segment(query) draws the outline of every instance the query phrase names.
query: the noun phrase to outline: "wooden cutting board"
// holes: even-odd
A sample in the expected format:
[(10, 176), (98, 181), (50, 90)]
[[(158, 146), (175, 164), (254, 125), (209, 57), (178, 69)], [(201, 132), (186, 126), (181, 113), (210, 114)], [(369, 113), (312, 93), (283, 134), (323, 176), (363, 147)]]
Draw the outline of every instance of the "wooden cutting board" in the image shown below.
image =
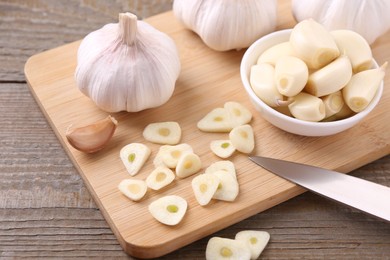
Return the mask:
[[(305, 191), (304, 190), (258, 167), (249, 161), (246, 155), (236, 153), (231, 159), (236, 165), (240, 189), (240, 193), (235, 202), (214, 201), (206, 207), (199, 206), (194, 197), (190, 184), (193, 177), (185, 179), (176, 179), (173, 184), (160, 191), (149, 191), (141, 202), (132, 202), (120, 193), (116, 186), (124, 179), (130, 177), (119, 159), (119, 151), (124, 145), (134, 142), (144, 143), (152, 149), (152, 155), (136, 178), (145, 179), (153, 169), (153, 159), (159, 149), (159, 145), (152, 144), (143, 139), (142, 132), (146, 124), (162, 121), (176, 121), (181, 125), (183, 133), (182, 142), (190, 144), (202, 160), (203, 170), (212, 163), (220, 160), (208, 149), (211, 140), (227, 138), (227, 134), (205, 133), (198, 130), (196, 126), (197, 121), (213, 108), (220, 107), (227, 101), (238, 101), (250, 109), (254, 116), (252, 123), (255, 133), (256, 146), (254, 154), (290, 160), (314, 165), (344, 172), (348, 172), (388, 154), (390, 150), (390, 90), (388, 89), (390, 77), (386, 75), (384, 94), (377, 108), (362, 122), (352, 129), (339, 134), (327, 137), (306, 137), (290, 134), (276, 128), (261, 118), (250, 103), (240, 80), (239, 67), (244, 51), (216, 52), (207, 48), (195, 34), (187, 30), (175, 20), (171, 11), (145, 20), (160, 30), (170, 35), (177, 44), (181, 56), (182, 70), (173, 96), (164, 106), (136, 113), (117, 113), (112, 115), (120, 122), (118, 128), (112, 140), (104, 150), (92, 155), (84, 154), (74, 149), (66, 142), (64, 134), (69, 125), (85, 125), (106, 117), (107, 113), (100, 110), (86, 97), (81, 94), (75, 85), (73, 74), (76, 66), (76, 54), (80, 41), (59, 47), (33, 56), (26, 62), (25, 73), (32, 93), (95, 200), (104, 216), (124, 249), (130, 255), (142, 258), (158, 257), (276, 205)], [(173, 194), (181, 196), (187, 200), (189, 207), (186, 215), (180, 225), (169, 227), (158, 222), (148, 213), (147, 206), (158, 197)], [(374, 56), (380, 64), (390, 59), (390, 33), (386, 33), (373, 46)], [(279, 16), (278, 29), (291, 28), (295, 23), (291, 15), (289, 1), (279, 2)]]

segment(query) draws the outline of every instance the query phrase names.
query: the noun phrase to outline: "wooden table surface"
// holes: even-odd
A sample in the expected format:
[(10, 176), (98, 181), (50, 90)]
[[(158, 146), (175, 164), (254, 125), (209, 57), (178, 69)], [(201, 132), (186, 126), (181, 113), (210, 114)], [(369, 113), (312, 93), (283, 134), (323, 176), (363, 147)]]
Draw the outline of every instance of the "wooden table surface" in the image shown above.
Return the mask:
[[(67, 156), (29, 91), (23, 72), (24, 65), (28, 57), (39, 52), (81, 39), (89, 32), (99, 28), (106, 23), (115, 22), (119, 12), (130, 11), (143, 18), (172, 9), (172, 4), (170, 0), (150, 1), (121, 1), (85, 0), (59, 1), (43, 0), (39, 1), (17, 0), (12, 1), (0, 0), (0, 183), (0, 259), (29, 257), (72, 258), (133, 259), (123, 252), (116, 239), (87, 190), (80, 176)], [(390, 225), (377, 220), (358, 211), (324, 199), (312, 193), (307, 192), (299, 196), (216, 233), (212, 235), (231, 238), (239, 231), (249, 229), (269, 231), (272, 239), (262, 254), (263, 259), (390, 259)], [(390, 155), (386, 156), (349, 174), (385, 185), (390, 187)], [(207, 241), (211, 237), (207, 237), (165, 256), (160, 259), (203, 259)]]

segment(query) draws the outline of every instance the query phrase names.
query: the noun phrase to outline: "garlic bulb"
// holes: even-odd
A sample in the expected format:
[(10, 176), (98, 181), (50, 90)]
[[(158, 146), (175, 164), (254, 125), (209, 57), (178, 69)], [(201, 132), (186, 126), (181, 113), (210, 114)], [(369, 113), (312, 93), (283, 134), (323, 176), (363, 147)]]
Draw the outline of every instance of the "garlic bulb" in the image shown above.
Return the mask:
[(172, 96), (180, 70), (180, 60), (176, 46), (170, 37), (142, 21), (137, 21), (137, 17), (130, 13), (120, 13), (119, 18), (119, 23), (109, 24), (91, 33), (84, 38), (78, 50), (77, 59), (78, 63), (75, 75), (77, 85), (81, 92), (92, 99), (100, 109), (110, 112), (116, 112), (123, 111), (134, 112), (162, 105)]
[(206, 45), (215, 50), (222, 51), (245, 48), (249, 46), (256, 40), (262, 36), (274, 30), (276, 26), (277, 10), (277, 0), (179, 0), (175, 0), (173, 6), (174, 14), (178, 20), (182, 22), (185, 26), (199, 35)]
[(361, 35), (367, 40), (369, 44), (373, 43), (378, 37), (390, 29), (390, 1), (386, 0), (292, 0), (292, 9), (295, 19), (299, 22), (306, 19), (311, 18), (324, 25), (328, 30), (345, 29), (353, 30)]

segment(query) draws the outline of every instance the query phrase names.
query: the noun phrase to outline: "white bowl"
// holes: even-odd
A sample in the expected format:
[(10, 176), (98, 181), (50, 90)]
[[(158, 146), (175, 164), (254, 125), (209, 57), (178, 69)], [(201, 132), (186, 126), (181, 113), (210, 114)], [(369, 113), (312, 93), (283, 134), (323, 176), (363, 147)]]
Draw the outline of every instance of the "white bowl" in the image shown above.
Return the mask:
[[(343, 131), (354, 126), (370, 113), (378, 103), (381, 97), (383, 90), (383, 80), (373, 99), (366, 109), (352, 116), (345, 119), (329, 122), (312, 122), (300, 120), (283, 114), (270, 107), (261, 100), (254, 92), (250, 84), (249, 78), (251, 66), (255, 64), (260, 54), (270, 47), (289, 40), (291, 29), (287, 29), (271, 33), (261, 38), (255, 42), (248, 48), (243, 57), (240, 67), (241, 80), (255, 108), (259, 111), (263, 118), (275, 126), (281, 129), (291, 133), (306, 136), (325, 136), (335, 134)], [(374, 67), (378, 68), (378, 64), (374, 60)]]

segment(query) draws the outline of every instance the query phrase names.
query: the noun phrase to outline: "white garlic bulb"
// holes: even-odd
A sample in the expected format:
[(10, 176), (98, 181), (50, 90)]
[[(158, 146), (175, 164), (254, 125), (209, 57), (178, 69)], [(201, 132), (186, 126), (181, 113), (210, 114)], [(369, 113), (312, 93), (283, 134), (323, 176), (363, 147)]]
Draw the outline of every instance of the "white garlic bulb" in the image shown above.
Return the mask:
[(162, 105), (172, 96), (177, 78), (180, 72), (180, 60), (176, 45), (170, 37), (143, 21), (137, 21), (137, 17), (130, 13), (121, 13), (119, 17), (119, 23), (108, 24), (100, 29), (90, 33), (83, 40), (78, 50), (77, 58), (78, 62), (75, 75), (77, 85), (81, 92), (92, 99), (99, 108), (108, 112), (116, 112), (123, 111), (134, 112)]
[(352, 30), (360, 34), (367, 40), (369, 44), (373, 43), (378, 37), (390, 29), (390, 1), (386, 0), (292, 0), (292, 9), (295, 19), (299, 22), (306, 19), (311, 18), (324, 25), (328, 30), (347, 29)]
[(277, 0), (182, 0), (175, 0), (173, 6), (174, 16), (188, 28), (197, 33), (206, 45), (215, 50), (220, 51), (245, 48), (249, 46), (256, 40), (262, 36), (272, 31), (276, 28), (277, 14)]

